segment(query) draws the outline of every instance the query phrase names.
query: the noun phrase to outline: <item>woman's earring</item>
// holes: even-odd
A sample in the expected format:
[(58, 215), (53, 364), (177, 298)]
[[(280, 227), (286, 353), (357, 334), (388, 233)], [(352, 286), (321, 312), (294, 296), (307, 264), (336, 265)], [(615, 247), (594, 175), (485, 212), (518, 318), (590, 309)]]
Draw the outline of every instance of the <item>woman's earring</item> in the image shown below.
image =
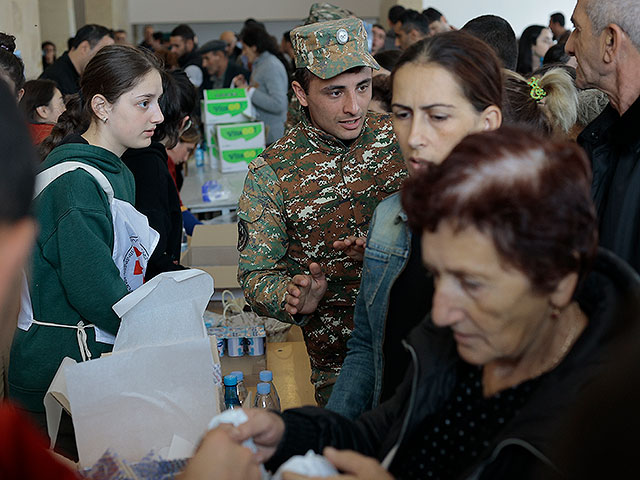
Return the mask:
[(102, 118), (103, 123), (106, 124), (108, 120), (108, 117), (103, 117), (105, 118)]
[(561, 311), (557, 306), (552, 305), (551, 310), (550, 317), (552, 320), (556, 320), (560, 317)]

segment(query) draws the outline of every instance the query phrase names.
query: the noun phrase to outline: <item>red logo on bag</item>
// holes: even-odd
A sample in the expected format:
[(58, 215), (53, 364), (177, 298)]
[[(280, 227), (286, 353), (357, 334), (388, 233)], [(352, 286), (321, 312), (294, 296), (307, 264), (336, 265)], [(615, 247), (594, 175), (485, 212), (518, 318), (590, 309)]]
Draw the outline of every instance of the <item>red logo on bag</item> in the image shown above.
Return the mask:
[(132, 245), (123, 258), (123, 264), (124, 272), (123, 279), (129, 291), (132, 291), (143, 283), (143, 278), (145, 271), (143, 265), (146, 265), (149, 258), (148, 250), (140, 243), (139, 238), (135, 236), (131, 236), (130, 239)]

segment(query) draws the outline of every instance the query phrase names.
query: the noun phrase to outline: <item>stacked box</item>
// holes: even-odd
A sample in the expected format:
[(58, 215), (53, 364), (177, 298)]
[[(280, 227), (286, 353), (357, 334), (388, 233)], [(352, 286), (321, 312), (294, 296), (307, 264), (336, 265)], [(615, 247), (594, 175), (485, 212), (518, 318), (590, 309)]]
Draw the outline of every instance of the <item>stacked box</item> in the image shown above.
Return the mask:
[(264, 150), (265, 146), (265, 134), (263, 122), (248, 122), (242, 123), (216, 125), (216, 133), (219, 168), (222, 173), (226, 172), (243, 171), (247, 170), (248, 164)]
[(202, 121), (206, 124), (214, 125), (219, 124), (245, 122), (254, 118), (253, 108), (245, 90), (241, 88), (228, 88), (224, 89), (204, 90), (203, 94), (202, 109)]
[(204, 136), (207, 147), (207, 154), (209, 158), (209, 161), (211, 168), (218, 169), (221, 167), (219, 161), (220, 155), (218, 145), (216, 126), (215, 124), (204, 124)]
[(211, 166), (218, 169), (223, 173), (247, 170), (248, 163), (261, 153), (265, 145), (264, 126), (263, 122), (253, 122), (253, 108), (245, 90), (240, 88), (229, 88), (227, 89), (204, 90), (201, 106), (207, 152)]

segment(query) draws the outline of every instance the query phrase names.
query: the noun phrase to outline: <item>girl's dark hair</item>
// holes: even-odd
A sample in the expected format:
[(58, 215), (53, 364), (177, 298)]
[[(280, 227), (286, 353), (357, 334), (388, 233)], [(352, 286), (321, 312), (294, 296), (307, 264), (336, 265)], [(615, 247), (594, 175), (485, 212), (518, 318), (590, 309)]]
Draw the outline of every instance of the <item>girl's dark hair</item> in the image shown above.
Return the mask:
[(16, 46), (14, 36), (3, 33), (0, 32), (0, 79), (4, 76), (12, 81), (15, 86), (14, 93), (17, 97), (18, 92), (22, 89), (25, 81), (24, 70), (24, 64), (22, 60), (14, 54)]
[(491, 105), (501, 108), (503, 100), (503, 82), (501, 64), (493, 49), (481, 40), (465, 32), (459, 31), (452, 31), (427, 38), (412, 45), (404, 52), (398, 61), (391, 75), (391, 86), (397, 71), (407, 64), (435, 64), (445, 69), (456, 78), (465, 96), (477, 111), (481, 112)]
[(531, 47), (535, 45), (544, 27), (540, 25), (531, 25), (524, 30), (519, 40), (518, 53), (518, 57), (516, 71), (524, 75), (527, 75), (531, 73), (533, 69), (532, 62), (532, 54)]
[(18, 110), (14, 95), (4, 83), (0, 82), (0, 132), (0, 168), (2, 172), (0, 179), (0, 224), (5, 225), (14, 223), (32, 214), (31, 207), (36, 166), (36, 158), (31, 139), (27, 129), (26, 123)]
[(391, 72), (394, 68), (402, 54), (401, 50), (394, 49), (392, 50), (383, 50), (374, 55), (374, 58), (381, 67)]
[(48, 105), (52, 100), (55, 90), (57, 87), (54, 81), (46, 79), (28, 80), (24, 85), (24, 94), (19, 103), (21, 109), (24, 113), (27, 119), (32, 123), (38, 123), (39, 119), (36, 110), (38, 107)]
[(166, 148), (171, 149), (176, 145), (179, 139), (183, 118), (188, 115), (192, 116), (192, 112), (195, 110), (198, 96), (198, 92), (183, 70), (177, 70), (170, 72), (162, 72), (163, 95), (160, 97), (159, 104), (164, 117), (164, 121), (157, 125), (152, 140), (157, 141), (165, 141)]
[(584, 151), (573, 142), (549, 141), (530, 132), (511, 127), (502, 127), (498, 130), (470, 135), (461, 141), (442, 164), (431, 166), (426, 172), (407, 179), (402, 188), (402, 203), (412, 230), (418, 232), (435, 232), (442, 222), (448, 222), (457, 231), (473, 227), (491, 238), (502, 261), (525, 274), (536, 291), (546, 293), (553, 291), (559, 281), (569, 273), (576, 272), (581, 278), (587, 272), (596, 253), (598, 241), (596, 212), (591, 197), (591, 165)]
[(570, 55), (565, 51), (565, 47), (566, 43), (558, 43), (550, 48), (544, 56), (543, 65), (556, 64), (565, 64), (571, 59)]
[(161, 72), (161, 67), (155, 56), (147, 50), (123, 45), (111, 45), (102, 48), (88, 63), (80, 79), (80, 93), (66, 97), (66, 104), (67, 110), (61, 115), (51, 133), (40, 146), (41, 159), (45, 157), (67, 136), (72, 133), (83, 133), (88, 129), (92, 121), (97, 119), (90, 104), (95, 95), (100, 94), (110, 103), (115, 103), (121, 95), (133, 89), (144, 76), (154, 70)]
[(242, 30), (239, 36), (242, 43), (252, 47), (255, 46), (259, 54), (260, 54), (266, 51), (277, 57), (285, 67), (285, 69), (289, 75), (290, 66), (282, 54), (276, 41), (264, 28), (256, 24), (247, 24)]
[(386, 112), (391, 112), (391, 91), (390, 76), (381, 74), (373, 77), (371, 86), (372, 92), (372, 100), (376, 100), (381, 102), (382, 106)]

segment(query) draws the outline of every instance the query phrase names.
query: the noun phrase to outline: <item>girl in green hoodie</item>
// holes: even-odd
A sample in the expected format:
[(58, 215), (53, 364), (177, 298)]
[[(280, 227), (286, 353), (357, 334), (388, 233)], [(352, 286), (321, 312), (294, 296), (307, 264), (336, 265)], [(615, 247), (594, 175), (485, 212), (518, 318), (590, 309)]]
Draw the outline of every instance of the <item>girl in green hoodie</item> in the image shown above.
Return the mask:
[[(35, 211), (40, 229), (33, 255), (31, 274), (25, 280), (18, 328), (12, 348), (9, 375), (10, 397), (45, 426), (43, 398), (63, 358), (70, 357), (77, 361), (95, 358), (110, 350), (120, 321), (111, 306), (142, 283), (146, 262), (157, 242), (157, 233), (149, 228), (146, 218), (132, 207), (135, 195), (133, 176), (120, 159), (126, 149), (149, 147), (156, 125), (164, 121), (158, 102), (162, 89), (159, 64), (151, 54), (131, 47), (109, 46), (100, 50), (88, 63), (81, 78), (81, 92), (69, 100), (68, 109), (43, 145), (43, 151), (51, 150), (42, 164), (36, 183)], [(73, 457), (75, 445), (72, 434), (62, 421), (58, 445), (66, 444)]]

